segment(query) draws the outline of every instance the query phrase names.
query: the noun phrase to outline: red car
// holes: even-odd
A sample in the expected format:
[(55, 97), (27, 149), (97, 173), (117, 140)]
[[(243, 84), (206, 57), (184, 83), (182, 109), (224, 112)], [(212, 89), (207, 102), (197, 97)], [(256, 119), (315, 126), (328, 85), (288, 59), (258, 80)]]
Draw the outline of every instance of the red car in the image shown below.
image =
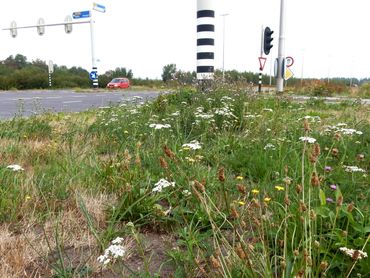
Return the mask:
[(130, 83), (129, 79), (125, 78), (114, 78), (113, 80), (108, 83), (106, 87), (109, 89), (123, 89), (128, 88), (130, 87)]

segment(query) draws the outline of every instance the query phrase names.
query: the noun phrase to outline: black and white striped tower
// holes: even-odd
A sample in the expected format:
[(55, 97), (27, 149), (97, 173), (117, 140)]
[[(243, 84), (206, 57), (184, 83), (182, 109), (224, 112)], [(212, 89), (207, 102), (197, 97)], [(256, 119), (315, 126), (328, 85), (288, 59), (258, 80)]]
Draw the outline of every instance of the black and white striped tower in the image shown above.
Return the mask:
[(197, 0), (197, 80), (206, 80), (213, 79), (214, 75), (214, 65), (215, 23), (215, 12), (214, 8), (216, 0)]

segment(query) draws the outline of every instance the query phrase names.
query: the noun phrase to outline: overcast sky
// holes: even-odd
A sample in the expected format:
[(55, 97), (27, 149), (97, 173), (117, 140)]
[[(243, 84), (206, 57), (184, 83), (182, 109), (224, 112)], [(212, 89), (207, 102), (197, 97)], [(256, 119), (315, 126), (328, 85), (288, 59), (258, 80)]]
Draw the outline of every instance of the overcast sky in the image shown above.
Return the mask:
[[(135, 77), (160, 78), (163, 66), (172, 63), (176, 64), (178, 69), (192, 71), (196, 69), (196, 0), (43, 0), (2, 0), (0, 15), (0, 28), (8, 28), (13, 19), (18, 26), (35, 25), (40, 17), (47, 23), (59, 23), (74, 12), (92, 9), (93, 2), (106, 5), (106, 13), (94, 12), (95, 23), (96, 55), (99, 60), (98, 69), (100, 73), (116, 67), (125, 67), (132, 70)], [(291, 68), (296, 77), (332, 77), (341, 76), (362, 78), (370, 76), (370, 0), (286, 0), (287, 7), (286, 20), (286, 56), (292, 56), (296, 62)], [(270, 59), (277, 57), (279, 28), (280, 0), (214, 0), (216, 4), (216, 41), (215, 68), (222, 69), (223, 14), (228, 13), (225, 19), (225, 70), (258, 71), (261, 39), (261, 25), (268, 26), (275, 31), (273, 44), (264, 73), (270, 74)], [(74, 25), (72, 34), (65, 34), (64, 27), (46, 27), (46, 33), (42, 36), (38, 35), (36, 29), (20, 29), (15, 39), (11, 38), (9, 31), (1, 31), (0, 56), (1, 60), (18, 53), (25, 55), (29, 61), (39, 58), (45, 61), (53, 60), (57, 65), (80, 66), (91, 71), (91, 54), (90, 29), (88, 24)]]

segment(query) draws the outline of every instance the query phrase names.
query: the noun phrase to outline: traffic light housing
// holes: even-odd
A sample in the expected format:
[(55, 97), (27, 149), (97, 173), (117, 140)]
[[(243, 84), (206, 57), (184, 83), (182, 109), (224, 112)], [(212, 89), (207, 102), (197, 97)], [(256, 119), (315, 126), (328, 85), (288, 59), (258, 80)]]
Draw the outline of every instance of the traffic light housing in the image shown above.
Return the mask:
[(271, 43), (273, 39), (272, 36), (272, 34), (275, 32), (268, 27), (267, 26), (264, 30), (264, 42), (263, 49), (265, 54), (267, 55), (271, 52), (270, 51), (273, 46)]

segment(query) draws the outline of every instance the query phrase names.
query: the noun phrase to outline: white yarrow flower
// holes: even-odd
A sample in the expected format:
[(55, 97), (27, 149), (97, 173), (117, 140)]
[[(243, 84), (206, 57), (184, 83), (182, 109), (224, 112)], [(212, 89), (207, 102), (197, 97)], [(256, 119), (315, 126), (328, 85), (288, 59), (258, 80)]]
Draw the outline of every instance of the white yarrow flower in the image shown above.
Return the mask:
[(193, 150), (201, 149), (201, 144), (196, 140), (191, 141), (190, 143), (184, 144), (181, 146), (184, 148), (189, 148)]
[(22, 171), (25, 169), (23, 168), (19, 165), (14, 164), (16, 165), (11, 165), (7, 166), (7, 169), (9, 169), (16, 172), (17, 171)]
[(113, 260), (124, 256), (126, 252), (125, 246), (119, 245), (123, 243), (123, 238), (117, 237), (117, 238), (113, 240), (111, 245), (107, 248), (105, 250), (103, 255), (100, 255), (97, 259), (98, 262), (104, 265), (104, 266), (108, 264)]
[(312, 144), (316, 142), (316, 139), (311, 137), (301, 137), (298, 139), (304, 142), (306, 142)]
[(275, 150), (276, 150), (276, 149), (275, 145), (274, 145), (270, 143), (269, 143), (265, 145), (264, 150), (269, 150), (267, 149)]
[(171, 128), (171, 125), (167, 124), (151, 124), (148, 126), (157, 130), (160, 129)]
[(156, 183), (154, 189), (153, 187), (152, 192), (160, 192), (165, 188), (170, 186), (175, 187), (175, 182), (170, 182), (165, 179), (162, 179), (160, 180)]
[(366, 171), (363, 169), (356, 166), (343, 166), (345, 171), (348, 172), (361, 172), (365, 173)]
[(122, 243), (124, 239), (120, 237), (118, 237), (112, 241), (112, 244), (121, 244)]
[(361, 250), (357, 250), (351, 249), (344, 247), (342, 247), (338, 249), (348, 256), (354, 259), (360, 260), (361, 259), (366, 258), (368, 257), (367, 253)]

